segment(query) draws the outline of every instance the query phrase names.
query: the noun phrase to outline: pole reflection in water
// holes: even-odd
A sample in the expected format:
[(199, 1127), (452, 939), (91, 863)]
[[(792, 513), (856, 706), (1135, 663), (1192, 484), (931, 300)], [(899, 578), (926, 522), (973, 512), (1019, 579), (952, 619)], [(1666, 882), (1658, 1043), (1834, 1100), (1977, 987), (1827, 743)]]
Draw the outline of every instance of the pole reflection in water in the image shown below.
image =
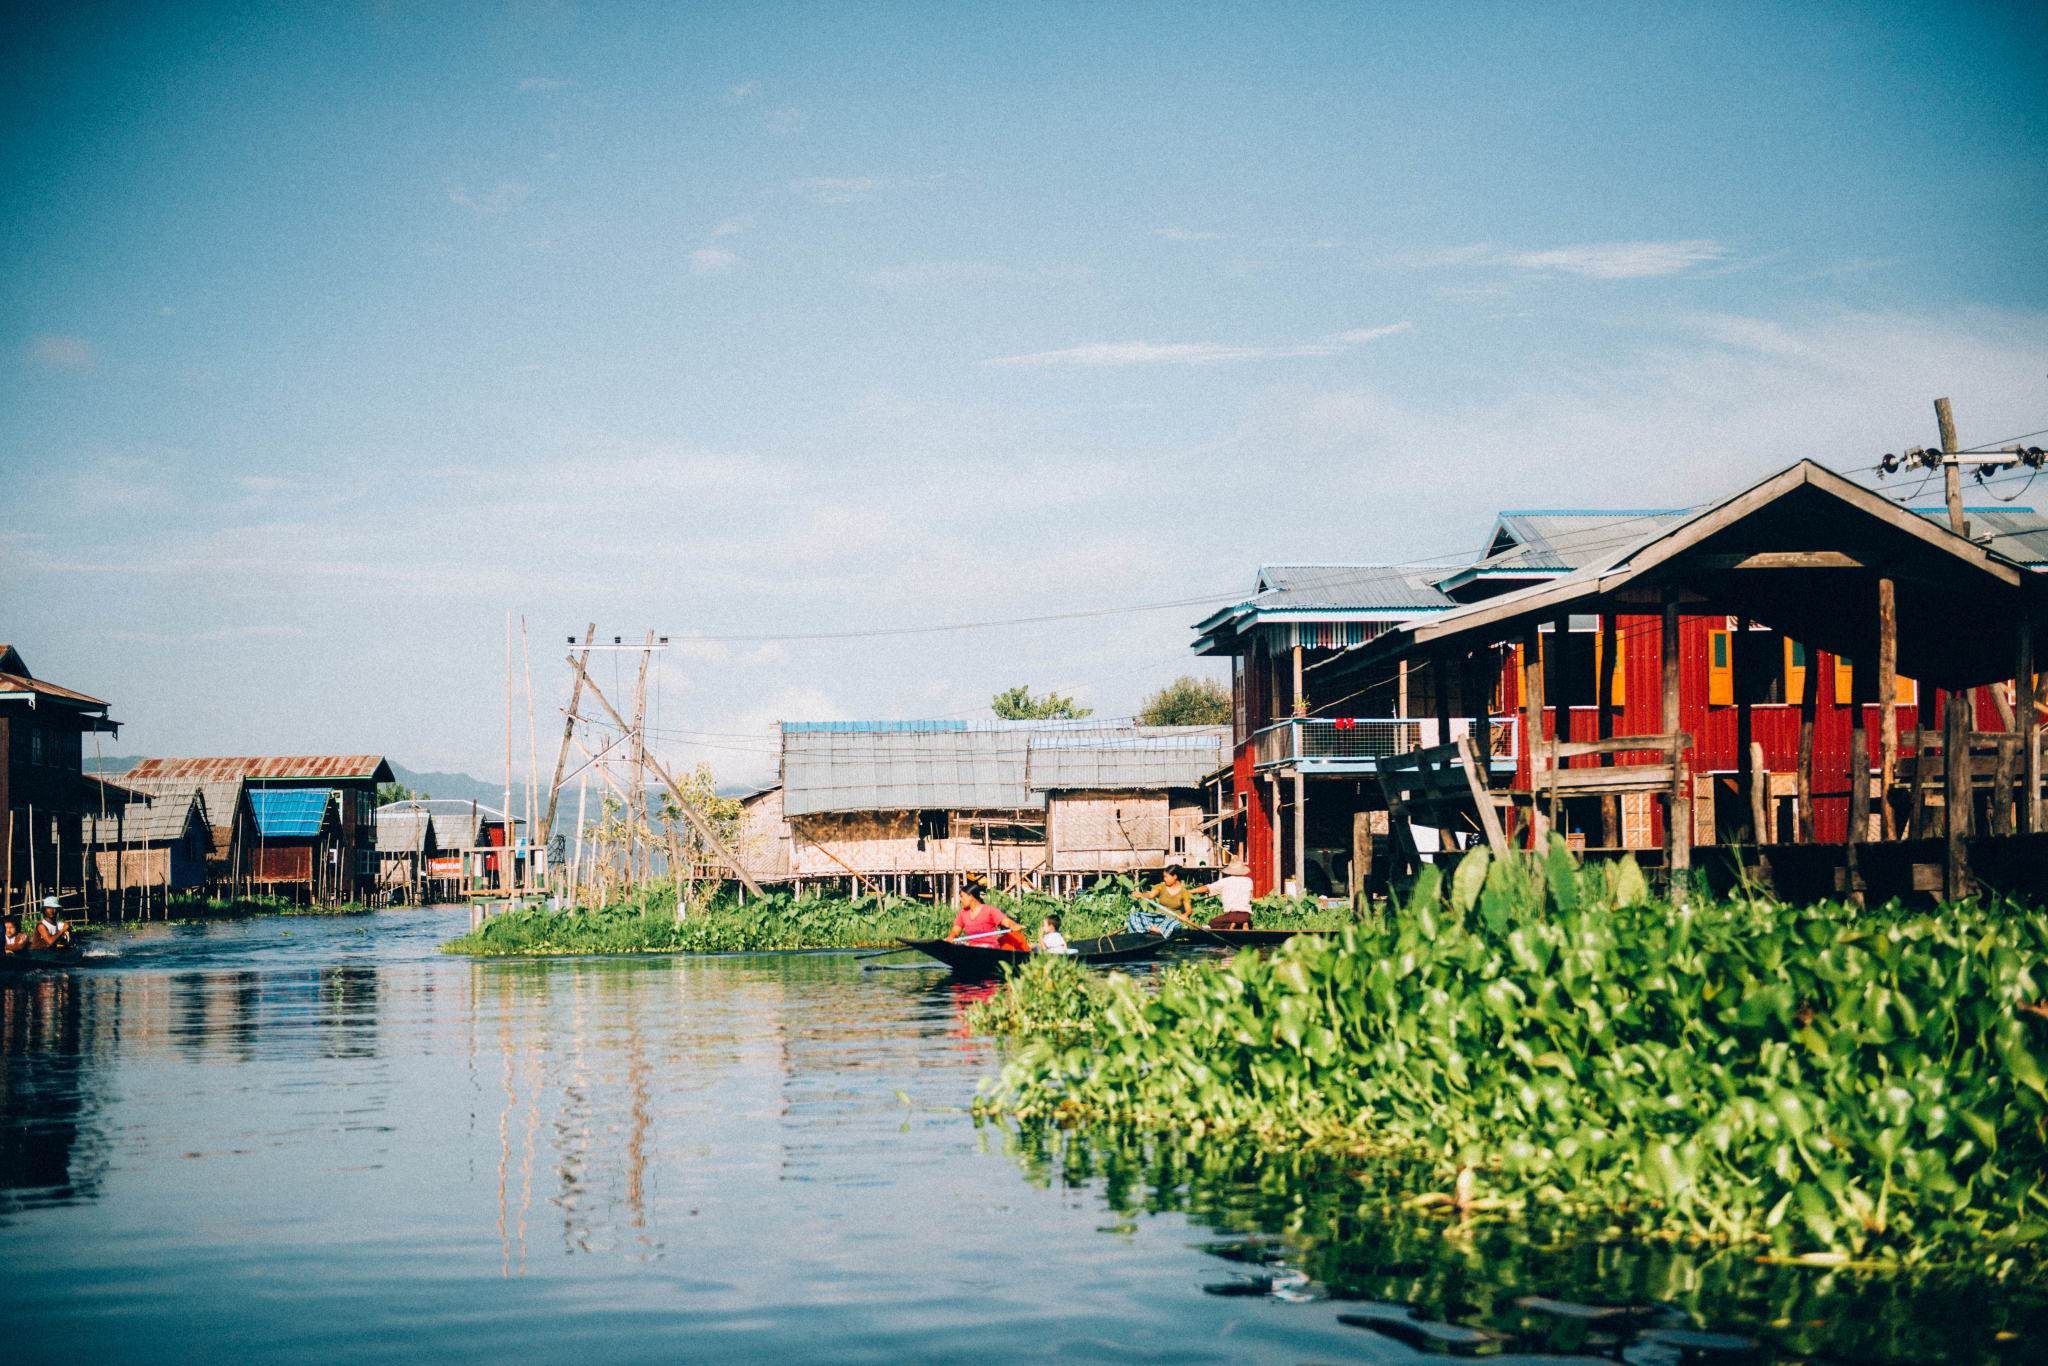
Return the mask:
[(60, 1205), (95, 1198), (106, 1163), (104, 1144), (96, 1123), (101, 1108), (92, 1061), (106, 1046), (96, 998), (80, 990), (69, 975), (49, 974), (26, 979), (0, 978), (0, 1215), (40, 1205)]

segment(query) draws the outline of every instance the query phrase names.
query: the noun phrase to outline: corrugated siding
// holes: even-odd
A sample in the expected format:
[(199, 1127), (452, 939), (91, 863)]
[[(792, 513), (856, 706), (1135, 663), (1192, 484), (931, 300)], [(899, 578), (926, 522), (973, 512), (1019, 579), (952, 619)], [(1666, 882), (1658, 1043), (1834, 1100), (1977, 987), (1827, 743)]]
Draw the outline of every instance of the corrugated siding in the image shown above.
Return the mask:
[(268, 780), (345, 779), (389, 781), (391, 774), (382, 755), (344, 755), (334, 756), (221, 757), (166, 759), (147, 758), (136, 765), (126, 777), (191, 779), (196, 782), (233, 779)]
[(1033, 743), (1028, 754), (1027, 785), (1037, 793), (1053, 790), (1159, 790), (1196, 787), (1226, 762), (1228, 732), (1218, 727), (1213, 732), (1181, 740), (1145, 740), (1090, 746)]
[(250, 797), (257, 819), (260, 835), (265, 838), (311, 837), (320, 832), (333, 789), (320, 788), (260, 789), (250, 791)]
[(784, 726), (782, 772), (785, 816), (792, 817), (834, 811), (1016, 809), (1042, 807), (1043, 795), (1031, 791), (1026, 780), (1028, 730), (994, 730), (955, 732), (807, 730)]

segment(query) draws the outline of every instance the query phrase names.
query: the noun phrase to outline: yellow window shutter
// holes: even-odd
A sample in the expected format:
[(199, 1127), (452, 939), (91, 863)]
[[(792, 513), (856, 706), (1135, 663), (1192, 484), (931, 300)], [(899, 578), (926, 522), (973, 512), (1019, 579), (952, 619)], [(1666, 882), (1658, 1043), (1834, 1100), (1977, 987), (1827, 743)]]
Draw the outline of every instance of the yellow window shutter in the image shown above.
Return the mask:
[(1833, 661), (1834, 687), (1834, 701), (1839, 706), (1846, 706), (1854, 704), (1854, 667), (1852, 661), (1836, 656)]
[(1726, 630), (1709, 631), (1708, 705), (1713, 706), (1734, 705), (1731, 633)]
[(1785, 701), (1789, 704), (1798, 704), (1804, 701), (1808, 659), (1805, 645), (1788, 639), (1784, 640), (1784, 659)]
[[(1625, 705), (1626, 699), (1625, 672), (1626, 646), (1624, 638), (1616, 632), (1616, 657), (1612, 664), (1611, 685), (1611, 701), (1613, 706), (1619, 708)], [(1605, 634), (1595, 636), (1594, 661), (1594, 676), (1597, 681), (1604, 663)]]

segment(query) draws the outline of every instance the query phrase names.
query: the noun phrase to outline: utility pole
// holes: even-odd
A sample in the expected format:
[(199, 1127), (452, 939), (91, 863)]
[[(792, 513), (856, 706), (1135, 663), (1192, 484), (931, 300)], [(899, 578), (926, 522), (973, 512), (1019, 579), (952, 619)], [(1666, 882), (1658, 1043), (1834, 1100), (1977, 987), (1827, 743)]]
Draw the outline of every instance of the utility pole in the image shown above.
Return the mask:
[(516, 828), (513, 823), (511, 802), (512, 736), (512, 694), (513, 662), (511, 629), (512, 613), (508, 610), (506, 614), (505, 724), (506, 746), (505, 755), (503, 813), (505, 836), (499, 857), (500, 869), (499, 885), (502, 890), (515, 891), (511, 871), (517, 865), (509, 861), (514, 857)]
[[(564, 732), (558, 755), (558, 761), (550, 787), (545, 828), (551, 833), (556, 813), (567, 753), (573, 734), (581, 698), (583, 675), (580, 667), (565, 718)], [(590, 645), (594, 642), (595, 621), (587, 626), (581, 666), (588, 667)], [(579, 815), (578, 848), (581, 844), (581, 816)]]
[[(629, 824), (636, 822), (639, 828), (648, 828), (646, 793), (646, 756), (643, 733), (647, 674), (655, 634), (649, 629), (636, 681), (631, 735), (633, 784), (626, 813)], [(635, 868), (635, 882), (643, 880), (651, 874), (651, 851), (644, 846), (636, 829), (628, 851), (629, 867)]]
[(1950, 517), (1951, 531), (1967, 539), (1970, 534), (1970, 525), (1963, 515), (1960, 481), (1960, 466), (1955, 457), (1958, 453), (1959, 447), (1949, 398), (1943, 397), (1933, 401), (1938, 421), (1943, 459), (1945, 497)]

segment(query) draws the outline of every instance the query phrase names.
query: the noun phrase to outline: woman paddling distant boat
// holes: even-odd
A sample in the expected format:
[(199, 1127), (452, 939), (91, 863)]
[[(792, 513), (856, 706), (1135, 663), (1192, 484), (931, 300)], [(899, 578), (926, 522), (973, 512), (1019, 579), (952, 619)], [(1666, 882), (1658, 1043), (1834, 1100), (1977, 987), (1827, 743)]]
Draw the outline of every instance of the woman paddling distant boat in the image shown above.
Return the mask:
[(1022, 932), (1022, 927), (999, 909), (982, 900), (977, 887), (970, 883), (963, 885), (960, 896), (960, 908), (948, 937), (952, 942), (968, 943), (987, 947), (1028, 951), (1030, 946)]

